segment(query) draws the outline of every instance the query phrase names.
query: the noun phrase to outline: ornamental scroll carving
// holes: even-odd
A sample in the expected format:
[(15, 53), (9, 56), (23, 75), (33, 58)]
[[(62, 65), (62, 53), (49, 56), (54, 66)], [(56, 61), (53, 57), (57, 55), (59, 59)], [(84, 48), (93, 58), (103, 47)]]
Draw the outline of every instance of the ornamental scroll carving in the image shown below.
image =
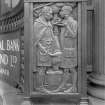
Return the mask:
[(34, 77), (33, 81), (34, 85), (34, 90), (35, 92), (54, 93), (60, 93), (58, 92), (67, 93), (73, 93), (77, 92), (77, 66), (78, 68), (77, 59), (77, 32), (78, 28), (77, 26), (78, 22), (77, 17), (77, 4), (75, 3), (36, 3), (34, 4), (33, 17), (34, 21), (33, 22), (34, 26), (33, 45), (33, 51), (34, 55), (33, 59), (34, 69)]

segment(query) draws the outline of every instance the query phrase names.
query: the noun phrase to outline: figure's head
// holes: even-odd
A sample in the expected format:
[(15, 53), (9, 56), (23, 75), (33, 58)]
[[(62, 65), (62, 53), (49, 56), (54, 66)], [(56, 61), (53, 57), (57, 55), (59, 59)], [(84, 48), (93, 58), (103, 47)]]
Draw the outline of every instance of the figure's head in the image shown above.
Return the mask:
[(60, 9), (60, 8), (55, 5), (53, 5), (52, 8), (54, 14), (58, 14)]
[(44, 16), (45, 19), (48, 20), (52, 19), (52, 12), (53, 12), (51, 7), (47, 6), (43, 7), (43, 8), (41, 13), (43, 17)]
[(66, 17), (70, 16), (70, 15), (72, 11), (72, 7), (70, 6), (63, 6), (60, 13), (61, 17), (65, 18)]

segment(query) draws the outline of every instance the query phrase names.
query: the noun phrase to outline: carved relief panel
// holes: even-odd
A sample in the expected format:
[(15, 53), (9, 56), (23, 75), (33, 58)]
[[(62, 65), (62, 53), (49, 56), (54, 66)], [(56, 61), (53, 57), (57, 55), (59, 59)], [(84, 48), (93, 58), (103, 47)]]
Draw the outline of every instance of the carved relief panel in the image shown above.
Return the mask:
[(67, 3), (60, 2), (62, 3), (36, 3), (34, 4), (33, 17), (34, 31), (33, 38), (33, 52), (34, 56), (33, 63), (35, 68), (34, 69), (34, 74), (35, 78), (33, 80), (34, 86), (33, 84), (34, 91), (38, 92), (53, 93), (61, 92), (68, 93), (68, 92), (71, 93), (77, 92), (77, 74), (78, 70), (77, 55), (78, 52), (77, 47), (77, 40), (78, 32), (77, 34), (78, 26), (78, 18), (77, 7), (78, 9), (77, 3), (73, 3), (65, 2)]
[[(24, 0), (25, 8), (25, 30), (25, 83), (25, 95), (34, 98), (39, 104), (39, 101), (43, 103), (44, 100), (51, 102), (55, 102), (58, 100), (60, 104), (62, 99), (63, 102), (67, 102), (79, 99), (81, 98), (80, 95), (86, 97), (86, 74), (85, 70), (86, 64), (86, 0), (55, 0), (57, 1), (51, 0)], [(64, 98), (67, 101), (63, 101)], [(38, 101), (36, 100), (39, 99)]]

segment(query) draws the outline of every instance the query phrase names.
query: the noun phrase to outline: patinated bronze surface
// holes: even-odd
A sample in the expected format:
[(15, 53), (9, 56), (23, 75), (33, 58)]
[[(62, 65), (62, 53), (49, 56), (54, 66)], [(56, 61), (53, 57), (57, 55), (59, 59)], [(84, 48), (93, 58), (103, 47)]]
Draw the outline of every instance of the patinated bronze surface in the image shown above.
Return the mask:
[(78, 28), (77, 26), (78, 22), (77, 15), (77, 4), (75, 3), (70, 3), (68, 2), (64, 3), (60, 2), (62, 3), (35, 3), (34, 6), (33, 14), (34, 22), (33, 20), (34, 27), (33, 44), (34, 58), (35, 58), (33, 63), (35, 68), (34, 70), (35, 72), (34, 84), (34, 91), (38, 92), (53, 93), (60, 93), (58, 92), (67, 93), (73, 93), (77, 92), (77, 65), (78, 67), (77, 58), (77, 52), (78, 54), (77, 47), (77, 37), (78, 33), (77, 32)]

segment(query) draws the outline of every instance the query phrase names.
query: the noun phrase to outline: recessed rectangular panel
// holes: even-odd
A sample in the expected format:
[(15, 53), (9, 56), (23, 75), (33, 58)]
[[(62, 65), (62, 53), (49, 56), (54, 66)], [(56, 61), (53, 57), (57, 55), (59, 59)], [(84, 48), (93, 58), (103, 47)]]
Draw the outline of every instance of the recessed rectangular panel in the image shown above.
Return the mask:
[(72, 93), (78, 93), (78, 88), (77, 84), (78, 80), (77, 81), (78, 67), (78, 60), (77, 62), (78, 56), (78, 8), (78, 3), (76, 2), (35, 2), (37, 3), (33, 3), (33, 34), (32, 38), (33, 48), (33, 77), (32, 81), (33, 81), (32, 91), (38, 93), (46, 93), (50, 94), (54, 93), (59, 94), (59, 93), (63, 94)]

